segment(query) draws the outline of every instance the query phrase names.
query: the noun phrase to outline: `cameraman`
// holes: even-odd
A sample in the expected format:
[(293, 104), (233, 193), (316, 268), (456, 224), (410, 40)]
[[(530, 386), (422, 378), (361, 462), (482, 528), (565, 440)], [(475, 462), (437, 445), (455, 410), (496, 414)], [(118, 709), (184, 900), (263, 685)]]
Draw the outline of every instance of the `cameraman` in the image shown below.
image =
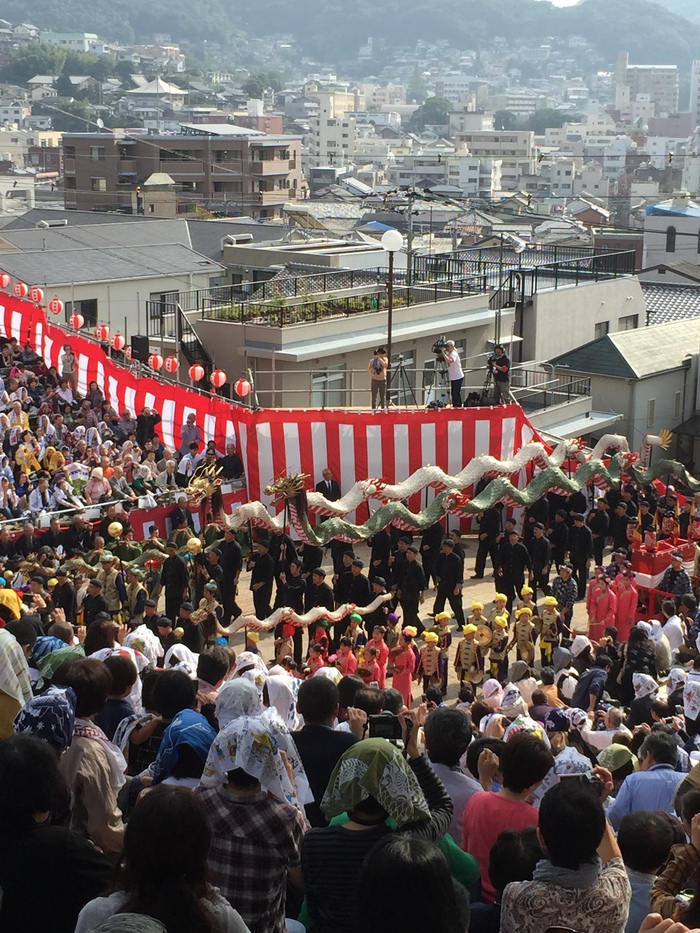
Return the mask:
[(510, 400), (510, 388), (509, 373), (511, 364), (502, 345), (496, 345), (494, 349), (494, 354), (489, 360), (489, 366), (493, 376), (494, 386), (494, 398), (495, 404), (507, 404)]
[(452, 340), (446, 340), (445, 346), (442, 350), (442, 355), (447, 365), (451, 389), (451, 398), (453, 407), (462, 407), (462, 403), (461, 392), (464, 380), (464, 375), (459, 355), (455, 347), (455, 342)]

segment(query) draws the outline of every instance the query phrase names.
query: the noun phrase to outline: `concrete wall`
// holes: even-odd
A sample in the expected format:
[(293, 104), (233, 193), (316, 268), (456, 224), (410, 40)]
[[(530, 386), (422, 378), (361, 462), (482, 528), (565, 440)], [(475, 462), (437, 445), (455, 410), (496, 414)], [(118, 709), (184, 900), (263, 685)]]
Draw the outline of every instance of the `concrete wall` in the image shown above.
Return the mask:
[(620, 318), (634, 314), (638, 315), (638, 326), (644, 326), (646, 309), (643, 293), (636, 276), (577, 286), (573, 285), (540, 292), (533, 297), (532, 305), (526, 304), (523, 316), (522, 329), (523, 342), (521, 359), (547, 360), (596, 339), (595, 325), (605, 321), (609, 322), (609, 332), (614, 333), (621, 329), (619, 322)]

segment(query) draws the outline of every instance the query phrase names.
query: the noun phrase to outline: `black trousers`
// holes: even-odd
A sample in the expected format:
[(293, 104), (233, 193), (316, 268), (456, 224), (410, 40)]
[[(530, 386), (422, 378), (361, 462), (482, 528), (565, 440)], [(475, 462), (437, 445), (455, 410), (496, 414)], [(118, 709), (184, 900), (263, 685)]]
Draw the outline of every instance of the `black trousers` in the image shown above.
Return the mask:
[(457, 622), (460, 627), (464, 626), (466, 623), (462, 605), (462, 592), (455, 596), (453, 588), (444, 588), (439, 586), (437, 592), (433, 609), (434, 614), (442, 612), (447, 600), (451, 608)]
[(605, 536), (600, 536), (593, 539), (593, 546), (595, 565), (598, 566), (602, 566), (603, 562), (603, 555), (605, 544)]
[(578, 593), (577, 599), (581, 600), (585, 598), (588, 579), (588, 573), (587, 560), (578, 560), (572, 558), (573, 571), (572, 576), (577, 585)]
[(550, 595), (551, 591), (549, 584), (549, 569), (546, 573), (541, 567), (533, 567), (533, 574), (534, 576), (532, 586), (535, 591), (534, 595), (536, 601), (537, 595), (537, 590), (540, 589), (544, 596)]
[(271, 604), (272, 590), (272, 583), (264, 585), (257, 590), (253, 591), (253, 598), (255, 613), (258, 619), (262, 620), (268, 618), (272, 613)]
[(419, 595), (410, 595), (402, 596), (399, 601), (403, 614), (402, 627), (415, 626), (418, 631), (418, 637), (424, 632), (425, 627), (419, 618)]
[(484, 577), (487, 556), (490, 557), (492, 565), (495, 571), (496, 561), (496, 556), (497, 550), (495, 541), (487, 538), (479, 541), (475, 562), (474, 575), (480, 578)]
[(507, 606), (509, 613), (513, 611), (513, 604), (515, 600), (519, 598), (521, 590), (524, 584), (524, 576), (504, 576), (501, 577), (497, 576), (495, 583), (498, 592), (502, 592), (507, 598)]
[(462, 407), (462, 403), (461, 392), (464, 380), (464, 376), (461, 379), (451, 380), (450, 384), (451, 390), (451, 398), (453, 407)]
[(230, 588), (227, 586), (224, 588), (220, 588), (222, 592), (222, 600), (223, 616), (222, 625), (225, 627), (229, 625), (231, 621), (239, 617), (243, 613), (236, 601), (236, 587)]

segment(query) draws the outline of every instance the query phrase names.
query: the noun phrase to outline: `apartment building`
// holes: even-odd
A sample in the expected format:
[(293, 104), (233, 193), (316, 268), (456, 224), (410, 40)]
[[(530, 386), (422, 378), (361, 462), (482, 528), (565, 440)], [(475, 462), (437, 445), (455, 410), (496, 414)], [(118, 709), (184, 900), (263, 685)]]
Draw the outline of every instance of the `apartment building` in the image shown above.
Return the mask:
[(677, 65), (630, 65), (628, 52), (621, 52), (618, 56), (615, 74), (615, 108), (624, 113), (629, 111), (631, 104), (637, 100), (638, 95), (648, 94), (651, 101), (656, 105), (656, 114), (668, 114), (678, 111), (679, 93), (679, 79)]
[(470, 197), (493, 198), (501, 187), (502, 181), (502, 168), (500, 160), (492, 159), (481, 159), (462, 153), (457, 153), (447, 158), (448, 172), (447, 180), (449, 185), (459, 188), (465, 196)]
[(189, 213), (199, 206), (229, 215), (247, 214), (256, 218), (279, 218), (285, 201), (302, 196), (301, 138), (296, 136), (268, 135), (230, 125), (205, 125), (181, 124), (179, 135), (121, 136), (104, 133), (76, 133), (63, 135), (66, 209), (96, 211), (147, 212), (140, 187), (153, 175), (167, 175), (174, 184), (178, 213)]
[(534, 174), (536, 165), (536, 151), (533, 131), (505, 131), (492, 130), (488, 131), (469, 131), (455, 134), (458, 145), (464, 143), (473, 157), (483, 159), (495, 159), (501, 162), (502, 187), (509, 190), (516, 190), (520, 176)]
[(691, 131), (695, 130), (700, 124), (700, 60), (694, 60), (691, 67), (690, 88), (690, 104), (689, 106), (691, 118)]

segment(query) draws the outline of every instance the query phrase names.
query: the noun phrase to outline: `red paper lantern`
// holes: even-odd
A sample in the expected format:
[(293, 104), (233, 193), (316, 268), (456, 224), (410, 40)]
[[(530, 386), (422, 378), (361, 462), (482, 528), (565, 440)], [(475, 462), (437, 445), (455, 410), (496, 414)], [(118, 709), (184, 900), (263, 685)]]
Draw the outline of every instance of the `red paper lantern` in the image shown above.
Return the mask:
[(164, 367), (166, 372), (172, 374), (178, 371), (179, 365), (179, 361), (177, 356), (171, 355), (166, 358), (164, 362)]
[(8, 288), (11, 282), (11, 276), (7, 273), (0, 273), (0, 288)]
[(81, 314), (77, 313), (72, 313), (69, 319), (70, 326), (77, 330), (81, 329), (84, 324), (84, 318)]
[(124, 355), (126, 360), (131, 361), (133, 357), (132, 353), (132, 349), (131, 345), (130, 345), (125, 348)]
[(48, 307), (50, 312), (56, 315), (61, 314), (64, 309), (64, 304), (58, 297), (54, 297), (49, 303)]
[(116, 332), (112, 340), (112, 346), (115, 351), (122, 351), (124, 348), (126, 343), (125, 338), (120, 332)]
[(105, 324), (101, 324), (97, 329), (97, 336), (101, 343), (106, 343), (109, 339), (109, 326)]
[(226, 383), (227, 379), (226, 373), (222, 370), (217, 369), (212, 372), (210, 377), (210, 381), (213, 386), (218, 389), (222, 387)]
[(189, 369), (188, 373), (189, 377), (193, 382), (197, 382), (204, 378), (205, 374), (204, 368), (199, 364), (193, 364)]
[(152, 369), (157, 371), (161, 369), (163, 365), (163, 357), (156, 353), (150, 355), (148, 360), (148, 364)]
[(42, 304), (44, 297), (44, 293), (42, 289), (37, 287), (32, 287), (29, 292), (29, 296), (32, 302), (36, 304)]
[(251, 384), (248, 380), (244, 378), (239, 378), (234, 385), (234, 389), (237, 395), (241, 397), (245, 397), (250, 393), (251, 389)]
[(13, 291), (15, 296), (21, 298), (25, 298), (29, 292), (29, 288), (25, 283), (20, 281), (15, 284)]

